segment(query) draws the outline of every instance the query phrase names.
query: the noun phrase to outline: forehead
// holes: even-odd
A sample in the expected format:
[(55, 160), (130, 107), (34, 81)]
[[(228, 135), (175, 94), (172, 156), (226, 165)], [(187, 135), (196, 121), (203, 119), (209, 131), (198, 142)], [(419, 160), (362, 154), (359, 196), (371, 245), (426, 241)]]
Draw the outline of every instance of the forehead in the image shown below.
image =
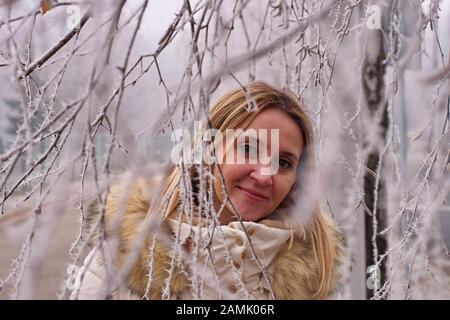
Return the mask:
[(289, 151), (299, 156), (304, 143), (301, 130), (298, 124), (285, 112), (279, 109), (271, 107), (263, 110), (254, 118), (246, 128), (247, 129), (256, 129), (254, 130), (263, 129), (278, 129), (280, 141), (279, 141), (281, 152), (285, 151)]

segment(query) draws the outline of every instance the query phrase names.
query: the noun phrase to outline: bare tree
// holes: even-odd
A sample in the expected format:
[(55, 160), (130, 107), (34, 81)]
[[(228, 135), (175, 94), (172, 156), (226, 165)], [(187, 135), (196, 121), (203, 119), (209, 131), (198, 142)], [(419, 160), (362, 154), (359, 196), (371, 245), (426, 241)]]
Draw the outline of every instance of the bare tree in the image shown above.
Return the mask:
[[(315, 127), (323, 198), (322, 209), (332, 214), (343, 230), (348, 246), (348, 258), (343, 265), (341, 283), (335, 298), (448, 298), (450, 265), (445, 237), (450, 231), (441, 227), (449, 218), (449, 154), (448, 124), (450, 111), (448, 40), (442, 37), (441, 22), (448, 23), (449, 7), (441, 1), (297, 0), (183, 0), (173, 4), (147, 1), (21, 1), (0, 1), (0, 72), (2, 116), (0, 130), (12, 133), (1, 147), (0, 189), (1, 193), (0, 242), (13, 241), (8, 230), (25, 225), (12, 251), (1, 249), (0, 294), (11, 298), (67, 297), (67, 263), (73, 272), (89, 251), (92, 238), (99, 235), (97, 249), (104, 253), (109, 281), (101, 298), (108, 298), (114, 290), (121, 286), (148, 234), (143, 233), (118, 276), (113, 263), (118, 244), (105, 239), (105, 202), (121, 171), (129, 171), (128, 183), (137, 176), (151, 177), (154, 171), (163, 172), (170, 159), (170, 137), (177, 128), (192, 128), (193, 121), (206, 119), (211, 102), (231, 87), (244, 87), (257, 78), (291, 90), (304, 101)], [(211, 208), (211, 193), (202, 182), (200, 190), (192, 190), (192, 173), (205, 183), (211, 175), (207, 168), (184, 165), (180, 188), (183, 210), (194, 213), (193, 195), (202, 200), (201, 207), (215, 218), (220, 213)], [(58, 265), (53, 293), (42, 293), (43, 284), (32, 280), (52, 265)], [(87, 207), (93, 201), (98, 204), (99, 217), (91, 227)], [(65, 230), (59, 251), (53, 251), (52, 231)], [(202, 298), (201, 270), (193, 280), (198, 299)], [(178, 241), (171, 266), (176, 265), (181, 255), (181, 246)], [(412, 61), (421, 61), (416, 70), (408, 69)], [(200, 251), (191, 256), (193, 266), (198, 262)], [(172, 297), (168, 286), (164, 297)], [(215, 223), (210, 229), (220, 232)]]

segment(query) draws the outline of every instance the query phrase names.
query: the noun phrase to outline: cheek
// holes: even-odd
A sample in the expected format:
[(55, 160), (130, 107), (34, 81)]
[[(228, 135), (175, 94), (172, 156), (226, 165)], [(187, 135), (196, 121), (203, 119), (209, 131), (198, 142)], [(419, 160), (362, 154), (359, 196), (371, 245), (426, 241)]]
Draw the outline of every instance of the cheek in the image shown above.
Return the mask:
[[(222, 181), (224, 181), (228, 191), (230, 183), (230, 181), (234, 180), (233, 170), (230, 170), (229, 165), (223, 164), (220, 169), (222, 169), (219, 171), (217, 164), (214, 168), (214, 178), (215, 190), (217, 198), (222, 202), (224, 201), (225, 195), (223, 191), (223, 185)], [(223, 179), (220, 174), (220, 173), (221, 172), (223, 176)]]
[(278, 177), (275, 178), (277, 179), (274, 184), (275, 186), (276, 184), (276, 188), (274, 188), (274, 194), (273, 201), (278, 205), (283, 201), (288, 194), (294, 184), (295, 180), (294, 178)]
[[(243, 179), (250, 174), (251, 170), (251, 166), (240, 164), (224, 164), (221, 166), (221, 170), (227, 189), (230, 190), (238, 182)], [(214, 174), (215, 180), (214, 180), (216, 192), (219, 199), (222, 200), (224, 197), (222, 191), (221, 193), (222, 187), (222, 181), (217, 165), (214, 168)]]

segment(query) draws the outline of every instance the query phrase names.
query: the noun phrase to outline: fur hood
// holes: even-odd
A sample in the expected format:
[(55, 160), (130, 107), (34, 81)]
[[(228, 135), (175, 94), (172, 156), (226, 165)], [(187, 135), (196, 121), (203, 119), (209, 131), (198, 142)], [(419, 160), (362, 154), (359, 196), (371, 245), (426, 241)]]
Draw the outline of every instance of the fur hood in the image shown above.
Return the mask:
[[(117, 240), (117, 269), (122, 269), (126, 260), (138, 241), (145, 221), (149, 219), (148, 214), (152, 192), (156, 187), (158, 180), (139, 178), (128, 184), (121, 183), (112, 187), (108, 197), (105, 209), (105, 238)], [(293, 300), (312, 299), (319, 286), (319, 266), (314, 254), (311, 241), (293, 233), (293, 237), (281, 246), (272, 262), (273, 266), (271, 278), (272, 286), (276, 299)], [(151, 233), (150, 236), (146, 236), (132, 265), (128, 274), (127, 281), (128, 290), (134, 295), (151, 299), (162, 299), (164, 295), (163, 290), (167, 285), (172, 256), (170, 248), (162, 240), (155, 240), (156, 244), (152, 242), (153, 237)], [(171, 297), (180, 297), (182, 292), (188, 289), (190, 284), (186, 272), (181, 264), (177, 264), (170, 280)], [(336, 285), (338, 277), (337, 267), (344, 251), (343, 238), (331, 218), (326, 217), (328, 230), (337, 253), (332, 288)], [(97, 205), (90, 205), (88, 220), (93, 221), (98, 215), (99, 211)], [(259, 222), (270, 226), (276, 226), (276, 221), (266, 220)], [(163, 222), (162, 228), (166, 235), (172, 236), (167, 225)], [(150, 271), (152, 275), (151, 285), (147, 288)], [(149, 261), (153, 261), (152, 266), (149, 265)], [(154, 259), (150, 259), (152, 254)]]

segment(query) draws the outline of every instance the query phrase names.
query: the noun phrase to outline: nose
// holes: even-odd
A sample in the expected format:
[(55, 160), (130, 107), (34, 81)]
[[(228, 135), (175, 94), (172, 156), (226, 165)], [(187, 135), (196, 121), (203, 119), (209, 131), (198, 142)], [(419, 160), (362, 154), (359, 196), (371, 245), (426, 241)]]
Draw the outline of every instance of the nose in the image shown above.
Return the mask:
[(271, 175), (265, 175), (261, 174), (261, 168), (262, 167), (258, 166), (250, 173), (250, 177), (257, 181), (259, 185), (268, 186), (273, 184), (273, 176)]

